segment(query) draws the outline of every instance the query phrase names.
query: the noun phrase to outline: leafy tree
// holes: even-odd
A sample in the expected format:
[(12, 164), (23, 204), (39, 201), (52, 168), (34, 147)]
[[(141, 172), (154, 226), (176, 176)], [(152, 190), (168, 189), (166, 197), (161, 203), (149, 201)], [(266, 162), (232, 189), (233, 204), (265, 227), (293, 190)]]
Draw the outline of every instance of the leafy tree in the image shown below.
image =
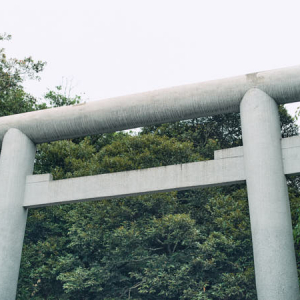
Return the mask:
[[(37, 108), (38, 106), (36, 99), (31, 95), (25, 92), (22, 85), (25, 79), (39, 79), (38, 75), (44, 68), (46, 62), (39, 61), (35, 62), (31, 57), (26, 57), (21, 60), (14, 58), (7, 58), (4, 48), (0, 48), (0, 117), (3, 116), (31, 111)], [(11, 39), (11, 35), (0, 35), (0, 41), (7, 41)]]
[(72, 97), (69, 92), (68, 95), (66, 91), (65, 90), (62, 94), (63, 89), (62, 85), (60, 85), (55, 87), (55, 90), (50, 90), (46, 93), (44, 97), (46, 101), (48, 100), (51, 107), (58, 107), (72, 105), (79, 104), (81, 100), (81, 97), (77, 95), (76, 95)]
[[(56, 286), (57, 299), (63, 299), (66, 290), (68, 300), (72, 298), (70, 293), (75, 293), (74, 297), (86, 293), (86, 289), (90, 289), (90, 299), (95, 299), (96, 295), (102, 287), (96, 286), (92, 289), (87, 283), (81, 284), (77, 280), (75, 286), (68, 281), (63, 285), (67, 279), (65, 269), (72, 279), (79, 272), (80, 279), (86, 272), (92, 281), (93, 277), (89, 272), (94, 272), (97, 259), (97, 252), (102, 261), (107, 255), (107, 247), (113, 247), (107, 243), (113, 242), (111, 230), (117, 230), (123, 222), (132, 222), (139, 218), (144, 219), (154, 213), (170, 212), (166, 210), (175, 199), (163, 195), (157, 197), (147, 196), (148, 202), (142, 197), (136, 199), (124, 199), (74, 205), (36, 210), (30, 214), (25, 242), (31, 250), (24, 254), (22, 264), (23, 271), (26, 267), (26, 263), (36, 256), (35, 263), (43, 266), (28, 269), (25, 273), (29, 273), (34, 283), (28, 293), (43, 297), (49, 294), (51, 286)], [(131, 136), (123, 134), (115, 134), (119, 138), (111, 144), (104, 147), (96, 154), (87, 138), (78, 144), (68, 141), (63, 141), (42, 145), (42, 152), (52, 164), (47, 167), (57, 179), (123, 170), (127, 170), (171, 163), (190, 161), (192, 157), (196, 158), (191, 143), (180, 143), (175, 140), (164, 137), (144, 136)], [(39, 163), (46, 158), (38, 156), (36, 166), (41, 169), (47, 165)], [(124, 272), (121, 268), (112, 275), (118, 277)], [(69, 232), (68, 237), (62, 236), (62, 232)], [(67, 252), (54, 253), (64, 248)], [(89, 227), (93, 233), (86, 235)], [(112, 290), (110, 286), (106, 285), (105, 290)], [(37, 242), (36, 237), (44, 234)], [(89, 235), (89, 243), (84, 239)], [(56, 224), (54, 228), (50, 228), (52, 223)], [(59, 230), (55, 230), (57, 226), (61, 226)], [(126, 251), (132, 251), (129, 247)], [(27, 253), (32, 256), (26, 257)], [(87, 225), (85, 219), (89, 220)], [(48, 262), (44, 263), (46, 257)], [(198, 159), (202, 158), (198, 154)], [(104, 246), (104, 251), (100, 251)]]
[(205, 117), (194, 119), (159, 125), (148, 126), (143, 128), (141, 134), (147, 134), (151, 133), (157, 135), (165, 135), (169, 137), (174, 137), (181, 141), (189, 141), (193, 142), (195, 149), (207, 158), (212, 159), (213, 157), (213, 151), (219, 149), (228, 148), (241, 145), (241, 132), (239, 114), (227, 114), (223, 115), (219, 115), (210, 117)]

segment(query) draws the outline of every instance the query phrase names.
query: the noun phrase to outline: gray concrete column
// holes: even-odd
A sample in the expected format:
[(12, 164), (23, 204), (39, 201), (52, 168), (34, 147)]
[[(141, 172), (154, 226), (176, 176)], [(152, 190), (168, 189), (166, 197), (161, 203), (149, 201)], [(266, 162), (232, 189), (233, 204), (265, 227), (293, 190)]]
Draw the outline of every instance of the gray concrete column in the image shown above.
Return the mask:
[(273, 99), (261, 90), (255, 88), (248, 91), (245, 95), (240, 105), (244, 152), (244, 159), (250, 214), (255, 268), (256, 286), (259, 300), (300, 300), (294, 247), (290, 210), (286, 179), (284, 175), (281, 145), (281, 132), (277, 104)]
[(24, 193), (26, 180), (26, 175), (32, 174), (36, 148), (29, 138), (17, 129), (10, 129), (6, 134), (3, 141), (0, 159), (0, 300), (12, 300), (16, 298), (16, 293), (20, 263), (27, 216), (27, 210), (23, 208)]

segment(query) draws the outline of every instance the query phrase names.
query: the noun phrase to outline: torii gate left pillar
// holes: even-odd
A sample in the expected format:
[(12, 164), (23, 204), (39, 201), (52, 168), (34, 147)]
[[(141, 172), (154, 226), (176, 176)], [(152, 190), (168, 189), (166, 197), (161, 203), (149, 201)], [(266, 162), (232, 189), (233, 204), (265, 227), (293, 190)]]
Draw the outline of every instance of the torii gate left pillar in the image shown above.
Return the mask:
[(18, 279), (22, 249), (27, 217), (27, 210), (23, 206), (24, 196), (26, 181), (26, 176), (32, 174), (36, 149), (35, 145), (27, 136), (17, 129), (10, 129), (5, 135), (2, 145), (0, 161), (0, 230), (1, 234), (0, 249), (0, 299), (13, 300), (16, 298), (16, 290)]

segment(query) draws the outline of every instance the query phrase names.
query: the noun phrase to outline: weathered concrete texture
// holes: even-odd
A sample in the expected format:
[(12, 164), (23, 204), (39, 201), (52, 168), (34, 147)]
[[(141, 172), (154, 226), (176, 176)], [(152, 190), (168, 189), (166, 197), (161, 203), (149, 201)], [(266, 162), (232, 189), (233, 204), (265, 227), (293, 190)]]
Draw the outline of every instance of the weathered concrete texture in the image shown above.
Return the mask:
[(242, 124), (244, 160), (250, 213), (257, 291), (259, 300), (300, 300), (299, 291), (295, 256), (289, 203), (288, 194), (282, 158), (280, 125), (277, 106), (274, 100), (261, 90), (257, 89), (252, 89), (246, 93), (241, 103), (241, 120)]
[(173, 121), (239, 111), (239, 105), (244, 95), (250, 88), (257, 87), (266, 92), (279, 103), (287, 103), (300, 101), (300, 66), (256, 73), (231, 78), (187, 85), (138, 94), (82, 104), (70, 107), (63, 107), (0, 118), (0, 145), (6, 131), (10, 128), (18, 128), (28, 136), (33, 142), (38, 143), (108, 132)]
[[(173, 190), (188, 189), (239, 183), (245, 181), (245, 177), (243, 157), (243, 146), (233, 148), (215, 151), (215, 161), (205, 161), (185, 164), (115, 173), (53, 181), (50, 174), (27, 176), (27, 180), (24, 204), (25, 207), (38, 207), (66, 203), (114, 198), (124, 196), (129, 196), (157, 192), (161, 192)], [(282, 145), (285, 174), (300, 174), (300, 137), (287, 138), (282, 140)]]
[(227, 158), (230, 158), (243, 156), (243, 147), (241, 146), (237, 147), (235, 147), (226, 149), (218, 150), (214, 151), (214, 158), (215, 160)]
[[(210, 186), (223, 185), (233, 183), (243, 182), (245, 179), (242, 157), (238, 157), (214, 161), (208, 161), (191, 163), (154, 168), (115, 173), (61, 180), (51, 181), (49, 174), (28, 176), (25, 197), (24, 206), (29, 207), (36, 207), (81, 201), (96, 200), (150, 193)], [(237, 169), (237, 165), (243, 166)]]
[(26, 176), (32, 174), (35, 154), (35, 146), (26, 136), (16, 129), (10, 129), (4, 137), (0, 159), (0, 250), (0, 299), (11, 300), (15, 299), (21, 256), (24, 235), (27, 215), (27, 210), (22, 206), (24, 198)]
[(296, 136), (294, 137), (286, 138), (282, 139), (282, 150), (283, 156), (284, 174), (295, 175), (300, 175), (299, 170), (300, 172), (300, 136)]
[[(295, 136), (293, 137), (285, 138), (281, 140), (282, 156), (284, 168), (284, 175), (300, 175), (300, 136)], [(243, 147), (237, 147), (219, 150), (214, 151), (214, 159), (216, 160), (218, 159), (231, 158), (243, 156)]]

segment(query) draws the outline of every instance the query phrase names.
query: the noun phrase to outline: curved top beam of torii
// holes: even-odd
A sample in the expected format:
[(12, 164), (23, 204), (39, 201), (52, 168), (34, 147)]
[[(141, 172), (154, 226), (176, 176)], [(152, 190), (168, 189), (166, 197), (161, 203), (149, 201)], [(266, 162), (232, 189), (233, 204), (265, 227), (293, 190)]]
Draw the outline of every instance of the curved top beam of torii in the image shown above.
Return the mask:
[(290, 103), (300, 101), (300, 66), (291, 67), (249, 74), (230, 78), (180, 86), (143, 93), (102, 100), (66, 107), (62, 107), (8, 116), (0, 118), (0, 145), (5, 134), (9, 128), (16, 128), (23, 132), (35, 143), (39, 143), (84, 136), (94, 134), (111, 132), (154, 124), (188, 119), (199, 117), (239, 111), (239, 105), (245, 93), (250, 89), (255, 87), (261, 89), (273, 98), (279, 104)]

